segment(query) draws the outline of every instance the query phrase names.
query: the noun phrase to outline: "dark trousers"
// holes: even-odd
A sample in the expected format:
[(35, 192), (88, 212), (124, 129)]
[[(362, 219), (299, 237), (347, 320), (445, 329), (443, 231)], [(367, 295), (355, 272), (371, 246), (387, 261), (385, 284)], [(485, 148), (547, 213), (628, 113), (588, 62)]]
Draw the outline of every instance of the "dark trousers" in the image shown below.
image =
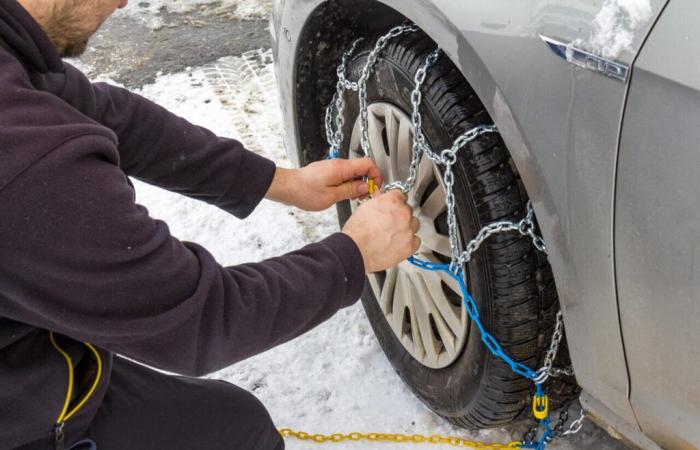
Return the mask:
[(94, 442), (99, 450), (284, 450), (284, 442), (275, 427), (268, 412), (259, 400), (248, 392), (234, 385), (222, 381), (195, 379), (165, 375), (120, 358), (115, 358), (110, 386), (103, 403), (86, 436)]

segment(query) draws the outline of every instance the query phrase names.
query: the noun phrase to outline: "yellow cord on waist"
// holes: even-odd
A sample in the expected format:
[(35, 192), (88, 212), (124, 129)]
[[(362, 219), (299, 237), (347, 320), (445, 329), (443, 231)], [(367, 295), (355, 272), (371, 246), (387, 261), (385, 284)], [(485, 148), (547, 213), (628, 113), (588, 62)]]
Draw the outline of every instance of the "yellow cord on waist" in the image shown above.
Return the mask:
[(99, 384), (102, 377), (102, 360), (97, 349), (90, 343), (84, 342), (84, 343), (91, 351), (95, 357), (97, 362), (97, 368), (95, 378), (91, 387), (87, 393), (82, 399), (66, 416), (63, 420), (68, 420), (78, 412), (93, 395), (97, 388)]
[(98, 350), (92, 344), (85, 342), (84, 345), (92, 352), (96, 359), (97, 367), (95, 378), (91, 387), (87, 393), (75, 407), (69, 411), (68, 409), (73, 395), (75, 381), (74, 366), (72, 359), (66, 351), (58, 345), (53, 332), (49, 332), (50, 342), (60, 355), (61, 354), (66, 361), (68, 370), (68, 383), (66, 395), (62, 409), (56, 421), (57, 424), (61, 424), (75, 415), (93, 395), (97, 388), (102, 377), (103, 366), (101, 357)]
[(74, 387), (74, 368), (72, 360), (69, 354), (62, 349), (57, 343), (53, 332), (49, 332), (50, 342), (60, 355), (61, 354), (66, 361), (68, 369), (68, 385), (65, 400), (59, 416), (56, 420), (56, 423), (61, 423), (65, 421), (65, 417), (70, 403)]

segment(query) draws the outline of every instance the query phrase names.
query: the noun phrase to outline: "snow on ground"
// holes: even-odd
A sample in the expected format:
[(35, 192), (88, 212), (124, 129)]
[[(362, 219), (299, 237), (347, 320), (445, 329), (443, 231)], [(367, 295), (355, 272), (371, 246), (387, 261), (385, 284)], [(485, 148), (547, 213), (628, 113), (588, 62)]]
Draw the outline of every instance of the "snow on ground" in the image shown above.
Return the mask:
[(271, 0), (149, 0), (143, 1), (131, 0), (125, 9), (117, 11), (116, 16), (129, 16), (140, 20), (151, 28), (156, 30), (170, 25), (165, 16), (169, 13), (183, 14), (190, 13), (197, 10), (206, 14), (224, 14), (241, 19), (257, 19), (269, 17), (271, 10)]
[[(251, 391), (265, 403), (277, 425), (313, 433), (364, 432), (443, 434), (494, 441), (510, 442), (508, 434), (502, 431), (483, 432), (476, 436), (451, 426), (424, 407), (402, 383), (384, 356), (359, 302), (300, 338), (230, 367), (214, 375)], [(195, 123), (206, 126), (221, 135), (240, 139), (251, 149), (275, 160), (280, 165), (290, 165), (282, 150), (281, 121), (277, 106), (270, 51), (244, 53), (243, 57), (227, 57), (206, 66), (181, 73), (159, 77), (155, 83), (144, 87), (140, 93)], [(176, 237), (202, 244), (211, 251), (221, 263), (226, 265), (259, 260), (293, 250), (338, 230), (335, 212), (307, 213), (266, 201), (246, 221), (241, 221), (210, 206), (136, 182), (137, 200), (148, 207), (152, 216), (166, 221)], [(346, 442), (332, 445), (337, 450), (363, 449), (384, 450), (407, 448), (407, 444)], [(317, 448), (314, 443), (288, 440), (288, 450)], [(441, 445), (424, 445), (435, 450), (454, 448)], [(557, 444), (548, 448), (570, 449), (569, 444)]]
[(593, 51), (605, 57), (612, 58), (618, 57), (624, 51), (633, 51), (634, 35), (637, 30), (652, 18), (652, 6), (650, 0), (605, 0), (599, 12), (594, 19), (594, 30), (590, 42)]

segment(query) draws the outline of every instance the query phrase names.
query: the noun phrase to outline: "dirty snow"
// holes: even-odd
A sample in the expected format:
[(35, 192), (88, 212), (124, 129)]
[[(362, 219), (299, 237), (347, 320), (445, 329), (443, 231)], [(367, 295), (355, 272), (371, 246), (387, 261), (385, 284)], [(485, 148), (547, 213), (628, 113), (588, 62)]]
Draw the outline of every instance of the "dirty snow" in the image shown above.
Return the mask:
[(633, 46), (635, 33), (652, 18), (652, 9), (651, 0), (605, 0), (594, 20), (594, 30), (590, 42), (593, 52), (609, 58), (616, 58), (624, 51), (634, 51)]
[(176, 26), (167, 19), (168, 14), (186, 14), (196, 11), (206, 14), (223, 14), (233, 18), (244, 19), (256, 19), (267, 18), (271, 12), (271, 0), (153, 0), (141, 1), (131, 0), (126, 8), (116, 12), (115, 16), (129, 16), (141, 21), (154, 30), (167, 26)]
[[(214, 375), (250, 390), (264, 402), (278, 426), (323, 433), (374, 432), (444, 434), (482, 440), (510, 442), (511, 435), (501, 429), (475, 434), (453, 427), (423, 406), (402, 383), (380, 349), (360, 303), (338, 313), (330, 320), (300, 338), (230, 367)], [(270, 50), (245, 53), (242, 57), (226, 57), (206, 66), (181, 73), (159, 77), (155, 83), (144, 87), (140, 93), (193, 122), (207, 127), (220, 135), (240, 139), (251, 149), (285, 166), (290, 165), (282, 149), (282, 128), (276, 100)], [(305, 213), (292, 208), (266, 201), (244, 222), (210, 206), (137, 182), (137, 201), (148, 207), (152, 216), (167, 221), (175, 237), (203, 244), (224, 265), (260, 260), (296, 249), (338, 230), (335, 212)], [(388, 443), (349, 443), (333, 444), (336, 450), (398, 450), (407, 446)], [(294, 450), (317, 448), (311, 443), (289, 439), (287, 449)], [(570, 443), (562, 442), (548, 447), (552, 449), (574, 449)], [(452, 447), (429, 444), (430, 449), (445, 450)]]

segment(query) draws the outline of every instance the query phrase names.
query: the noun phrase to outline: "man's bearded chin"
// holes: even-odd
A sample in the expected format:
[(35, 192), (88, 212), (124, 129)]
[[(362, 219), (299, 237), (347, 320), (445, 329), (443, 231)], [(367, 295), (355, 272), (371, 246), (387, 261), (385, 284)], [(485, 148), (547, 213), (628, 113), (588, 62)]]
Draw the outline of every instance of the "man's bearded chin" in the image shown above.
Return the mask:
[(85, 33), (75, 32), (59, 26), (48, 26), (46, 30), (47, 35), (57, 50), (61, 57), (77, 57), (84, 53), (87, 48), (89, 36), (86, 36)]
[(42, 21), (42, 27), (52, 43), (62, 57), (75, 57), (84, 53), (87, 48), (88, 40), (95, 31), (86, 31), (83, 24), (78, 21), (69, 13), (62, 13), (59, 11), (54, 11), (51, 15)]
[(61, 50), (59, 50), (59, 54), (63, 57), (67, 57), (68, 58), (73, 57), (77, 57), (83, 54), (87, 48), (88, 40), (84, 39), (81, 41), (69, 43)]

